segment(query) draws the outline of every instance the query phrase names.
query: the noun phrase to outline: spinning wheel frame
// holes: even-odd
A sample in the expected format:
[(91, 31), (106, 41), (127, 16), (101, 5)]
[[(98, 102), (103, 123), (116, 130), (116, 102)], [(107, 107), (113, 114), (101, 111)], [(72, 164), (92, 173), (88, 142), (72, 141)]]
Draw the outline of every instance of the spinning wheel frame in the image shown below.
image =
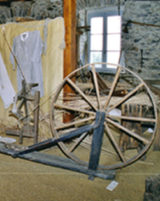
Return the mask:
[[(95, 115), (96, 111), (102, 111), (106, 113), (105, 124), (104, 122), (105, 131), (105, 135), (109, 140), (113, 149), (114, 149), (120, 161), (115, 162), (112, 164), (100, 164), (98, 168), (101, 169), (114, 169), (124, 167), (136, 161), (147, 152), (151, 145), (154, 139), (155, 134), (157, 125), (157, 116), (156, 105), (154, 99), (150, 90), (143, 80), (135, 73), (128, 69), (119, 65), (103, 63), (95, 63), (91, 64), (88, 64), (74, 71), (67, 76), (62, 82), (53, 98), (50, 119), (52, 135), (58, 138), (62, 135), (61, 134), (77, 128), (80, 125), (92, 124), (95, 119)], [(153, 128), (152, 134), (148, 137), (136, 133), (123, 126), (123, 125), (115, 120), (115, 116), (110, 114), (110, 112), (119, 107), (123, 104), (129, 100), (136, 94), (142, 89), (144, 90), (149, 100), (152, 107), (153, 113), (151, 118), (146, 117), (120, 116), (116, 116), (122, 123), (122, 121), (140, 122), (140, 124), (151, 123)], [(104, 103), (101, 103), (102, 95), (104, 99), (104, 95), (102, 89), (101, 91), (99, 86), (97, 74), (95, 69), (95, 65), (110, 65), (118, 68), (115, 75), (109, 91), (107, 95)], [(133, 154), (133, 156), (126, 158), (125, 154), (122, 152), (121, 148), (118, 143), (114, 133), (112, 132), (111, 127), (114, 127), (120, 131), (120, 133), (123, 132), (128, 136), (136, 141), (140, 144), (142, 144), (142, 148), (139, 153)], [(119, 100), (115, 103), (111, 104), (114, 92), (119, 82), (122, 70), (128, 73), (133, 76), (133, 78), (140, 82), (131, 90)], [(77, 156), (77, 152), (73, 153), (83, 142), (86, 137), (92, 134), (85, 133), (80, 136), (76, 142), (73, 140), (67, 144), (63, 142), (59, 142), (59, 145), (63, 152), (70, 158), (83, 165), (88, 166), (88, 162), (82, 159)], [(76, 76), (74, 79), (74, 75), (79, 76), (81, 71), (89, 70), (87, 69), (91, 69), (91, 76), (93, 84), (92, 93), (93, 94), (89, 95), (78, 86)], [(73, 105), (72, 97), (74, 100), (75, 105), (77, 96), (80, 101), (84, 102), (86, 107), (78, 108)], [(70, 86), (74, 93), (67, 95), (64, 94), (64, 89), (65, 85)], [(69, 120), (66, 122), (64, 122), (64, 112), (69, 116)], [(61, 125), (57, 124), (57, 119), (56, 115), (60, 113), (59, 117)], [(102, 151), (106, 149), (106, 147), (102, 147)], [(72, 104), (68, 103), (70, 98)], [(96, 104), (91, 100), (95, 101), (96, 98)], [(94, 100), (92, 97), (94, 93)], [(83, 85), (83, 81), (80, 83)], [(74, 119), (76, 115), (76, 120)]]

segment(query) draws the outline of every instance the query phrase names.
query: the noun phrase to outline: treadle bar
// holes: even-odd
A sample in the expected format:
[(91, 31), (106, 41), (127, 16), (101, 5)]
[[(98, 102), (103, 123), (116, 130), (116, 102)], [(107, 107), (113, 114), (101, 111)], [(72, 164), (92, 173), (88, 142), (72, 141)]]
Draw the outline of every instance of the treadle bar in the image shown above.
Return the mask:
[(89, 132), (90, 130), (98, 128), (101, 123), (103, 116), (101, 112), (97, 111), (96, 113), (96, 117), (95, 122), (93, 125), (89, 125), (83, 126), (73, 131), (71, 131), (63, 135), (59, 138), (52, 138), (36, 144), (30, 146), (26, 149), (22, 151), (15, 152), (13, 155), (13, 157), (18, 157), (20, 155), (29, 153), (35, 151), (37, 151), (52, 147), (53, 146), (57, 145), (58, 142), (63, 142), (69, 140), (70, 140), (75, 137), (77, 137), (82, 134), (86, 132)]
[[(36, 151), (31, 153), (20, 155), (17, 157), (23, 159), (30, 161), (35, 162), (46, 165), (54, 167), (61, 168), (68, 170), (77, 172), (85, 174), (94, 177), (92, 178), (97, 177), (107, 180), (113, 180), (115, 177), (115, 170), (99, 170), (93, 171), (95, 170), (90, 170), (85, 166), (78, 164), (72, 160), (71, 159), (53, 155)], [(15, 151), (11, 149), (6, 148), (4, 144), (2, 143), (0, 143), (0, 153), (12, 156), (14, 155)]]

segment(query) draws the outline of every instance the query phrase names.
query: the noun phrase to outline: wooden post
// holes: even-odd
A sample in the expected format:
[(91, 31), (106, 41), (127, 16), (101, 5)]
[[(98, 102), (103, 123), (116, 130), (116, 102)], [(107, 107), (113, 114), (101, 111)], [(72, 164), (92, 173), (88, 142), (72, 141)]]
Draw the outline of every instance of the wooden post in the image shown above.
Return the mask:
[[(64, 78), (74, 70), (76, 69), (76, 0), (64, 0), (64, 11), (63, 9), (64, 14), (65, 32), (65, 42), (66, 46), (64, 52)], [(74, 93), (74, 92), (70, 86), (66, 85), (64, 87), (64, 98), (70, 97), (69, 96), (69, 94)], [(72, 115), (70, 115), (64, 114), (63, 119), (64, 117), (64, 122), (68, 122), (69, 121), (73, 118)]]
[(65, 77), (76, 68), (76, 0), (64, 0), (64, 14), (65, 32), (65, 40), (66, 46), (64, 52), (64, 77)]

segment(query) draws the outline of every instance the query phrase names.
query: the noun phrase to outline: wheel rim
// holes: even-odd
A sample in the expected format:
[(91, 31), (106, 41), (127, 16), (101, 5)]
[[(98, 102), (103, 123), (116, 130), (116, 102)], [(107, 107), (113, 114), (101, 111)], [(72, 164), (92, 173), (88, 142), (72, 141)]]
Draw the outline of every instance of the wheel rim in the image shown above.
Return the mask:
[[(144, 155), (152, 144), (155, 135), (157, 124), (157, 119), (156, 106), (154, 99), (150, 90), (141, 78), (135, 73), (124, 67), (106, 63), (95, 63), (93, 64), (88, 64), (74, 71), (66, 77), (59, 87), (54, 97), (52, 102), (50, 120), (52, 133), (54, 137), (58, 138), (63, 134), (76, 129), (82, 126), (94, 123), (96, 111), (103, 111), (106, 115), (104, 126), (105, 130), (103, 140), (103, 144), (101, 148), (101, 156), (98, 169), (112, 169), (124, 167), (134, 162)], [(59, 146), (64, 153), (66, 155), (75, 161), (83, 165), (88, 166), (88, 163), (91, 149), (92, 137), (93, 132), (92, 132), (82, 134), (79, 138), (73, 139), (68, 142), (60, 142)], [(95, 65), (109, 65), (116, 68), (116, 72), (114, 77), (101, 75), (95, 71)], [(132, 109), (132, 105), (136, 105), (136, 115), (129, 112), (124, 113), (129, 104)], [(123, 137), (132, 142), (131, 144), (136, 144), (135, 147), (129, 147)], [(133, 84), (128, 81), (128, 77), (133, 80)], [(135, 131), (137, 124), (141, 129)], [(69, 89), (67, 94), (65, 90), (66, 86)], [(124, 85), (126, 88), (121, 89)], [(142, 109), (145, 105), (146, 109)], [(112, 113), (116, 111), (116, 115)], [(152, 132), (148, 132), (149, 129)]]

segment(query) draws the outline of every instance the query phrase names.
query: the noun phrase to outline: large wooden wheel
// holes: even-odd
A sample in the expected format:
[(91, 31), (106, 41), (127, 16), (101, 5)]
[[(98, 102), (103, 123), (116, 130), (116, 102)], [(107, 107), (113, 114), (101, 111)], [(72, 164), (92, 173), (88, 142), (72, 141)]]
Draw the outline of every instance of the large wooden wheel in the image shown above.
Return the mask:
[[(119, 65), (103, 63), (99, 64), (94, 63), (86, 65), (74, 71), (66, 77), (59, 87), (53, 99), (51, 111), (51, 129), (54, 137), (58, 138), (62, 135), (85, 125), (90, 125), (94, 123), (97, 111), (101, 111), (105, 112), (104, 133), (99, 164), (98, 169), (114, 169), (126, 166), (134, 162), (145, 154), (151, 145), (155, 135), (157, 120), (156, 105), (150, 90), (142, 79), (138, 75), (126, 68)], [(88, 166), (88, 163), (90, 155), (93, 131), (84, 133), (79, 137), (66, 142), (60, 142), (59, 146), (64, 153), (69, 157), (79, 163)], [(95, 71), (99, 65), (108, 66), (112, 66), (116, 70), (115, 74), (101, 74)]]

